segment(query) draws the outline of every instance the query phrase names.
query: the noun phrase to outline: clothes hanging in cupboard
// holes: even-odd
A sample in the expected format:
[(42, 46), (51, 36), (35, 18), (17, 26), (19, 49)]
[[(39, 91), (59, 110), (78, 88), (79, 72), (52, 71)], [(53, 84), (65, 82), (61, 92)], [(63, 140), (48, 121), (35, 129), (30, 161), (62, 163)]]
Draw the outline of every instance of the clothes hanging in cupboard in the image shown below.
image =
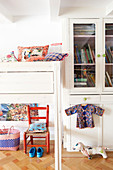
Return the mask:
[(65, 110), (65, 111), (67, 115), (67, 116), (77, 113), (77, 123), (76, 127), (81, 128), (81, 129), (84, 128), (88, 127), (93, 128), (94, 126), (93, 114), (95, 114), (99, 116), (102, 116), (104, 112), (104, 111), (105, 110), (100, 107), (96, 106), (92, 104), (88, 104), (84, 106), (82, 104), (78, 104), (78, 105), (73, 106)]

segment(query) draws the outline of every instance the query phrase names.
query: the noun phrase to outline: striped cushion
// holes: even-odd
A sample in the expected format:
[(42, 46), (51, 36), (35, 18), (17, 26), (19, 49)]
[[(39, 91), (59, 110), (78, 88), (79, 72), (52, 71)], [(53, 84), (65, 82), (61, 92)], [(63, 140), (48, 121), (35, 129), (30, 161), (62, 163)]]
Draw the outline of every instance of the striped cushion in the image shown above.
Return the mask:
[(64, 58), (68, 56), (68, 54), (66, 53), (50, 53), (46, 55), (44, 60), (47, 61), (60, 61), (64, 59)]

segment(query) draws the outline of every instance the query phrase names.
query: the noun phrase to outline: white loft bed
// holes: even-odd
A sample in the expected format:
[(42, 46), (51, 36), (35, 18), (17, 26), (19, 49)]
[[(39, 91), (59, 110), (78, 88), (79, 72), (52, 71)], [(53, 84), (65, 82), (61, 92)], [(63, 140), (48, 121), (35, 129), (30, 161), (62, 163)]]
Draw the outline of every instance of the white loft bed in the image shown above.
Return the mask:
[[(26, 62), (4, 63), (0, 63), (0, 103), (37, 103), (39, 102), (44, 104), (46, 103), (50, 105), (54, 105), (54, 111), (55, 137), (55, 169), (61, 169), (61, 143), (62, 139), (61, 132), (61, 114), (62, 110), (61, 106), (62, 106), (61, 102), (63, 82), (62, 78), (63, 76), (63, 61), (57, 61), (45, 62), (41, 61), (43, 62)], [(3, 124), (8, 124), (8, 120), (7, 122), (1, 122), (0, 128)], [(15, 124), (17, 123), (19, 122), (15, 122)]]

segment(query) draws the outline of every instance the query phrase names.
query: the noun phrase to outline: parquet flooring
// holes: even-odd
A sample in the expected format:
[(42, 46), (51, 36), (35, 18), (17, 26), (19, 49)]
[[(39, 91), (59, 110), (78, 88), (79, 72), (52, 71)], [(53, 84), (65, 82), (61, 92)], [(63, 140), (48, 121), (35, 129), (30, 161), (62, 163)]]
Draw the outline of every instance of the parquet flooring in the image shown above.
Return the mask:
[[(21, 143), (18, 151), (0, 151), (0, 170), (54, 170), (55, 168), (54, 148), (54, 143), (55, 142), (51, 141), (50, 146), (50, 154), (47, 154), (46, 152), (46, 148), (44, 151), (43, 157), (39, 158), (36, 157), (32, 158), (29, 157), (29, 154), (24, 154), (23, 149), (23, 144)], [(113, 170), (113, 152), (107, 152), (108, 156), (108, 158), (107, 159), (103, 159), (102, 157), (98, 155), (95, 156), (94, 155), (92, 160), (87, 160), (89, 159), (85, 157), (80, 153), (76, 153), (72, 152), (70, 153), (63, 149), (62, 156), (62, 170)], [(29, 152), (29, 149), (28, 150)]]
[(65, 170), (113, 170), (113, 152), (107, 152), (108, 158), (106, 159), (103, 158), (99, 155), (94, 155), (92, 159), (93, 160), (88, 160), (88, 158), (83, 156), (82, 153), (78, 152), (80, 153), (70, 152), (70, 153), (65, 151), (65, 149), (63, 149), (62, 158), (63, 163), (62, 164), (62, 169)]
[(45, 147), (43, 157), (39, 158), (38, 158), (35, 156), (34, 158), (30, 158), (29, 156), (29, 149), (31, 148), (28, 148), (28, 153), (24, 155), (23, 149), (23, 145), (21, 141), (21, 143), (18, 151), (0, 151), (0, 170), (54, 170), (55, 168), (54, 169), (55, 164), (54, 151), (54, 143), (55, 142), (51, 141), (50, 146), (50, 154), (48, 154), (46, 153), (46, 149)]

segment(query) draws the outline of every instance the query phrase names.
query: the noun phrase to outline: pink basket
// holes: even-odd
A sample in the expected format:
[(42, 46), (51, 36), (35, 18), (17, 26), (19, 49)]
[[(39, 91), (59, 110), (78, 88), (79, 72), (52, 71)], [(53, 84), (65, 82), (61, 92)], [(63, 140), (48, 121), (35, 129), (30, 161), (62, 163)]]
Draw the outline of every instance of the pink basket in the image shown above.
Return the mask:
[(0, 129), (0, 150), (15, 150), (15, 151), (19, 148), (20, 140), (20, 131), (16, 129), (15, 130), (13, 126), (12, 125), (10, 129), (5, 129), (5, 127), (4, 125), (4, 129)]

